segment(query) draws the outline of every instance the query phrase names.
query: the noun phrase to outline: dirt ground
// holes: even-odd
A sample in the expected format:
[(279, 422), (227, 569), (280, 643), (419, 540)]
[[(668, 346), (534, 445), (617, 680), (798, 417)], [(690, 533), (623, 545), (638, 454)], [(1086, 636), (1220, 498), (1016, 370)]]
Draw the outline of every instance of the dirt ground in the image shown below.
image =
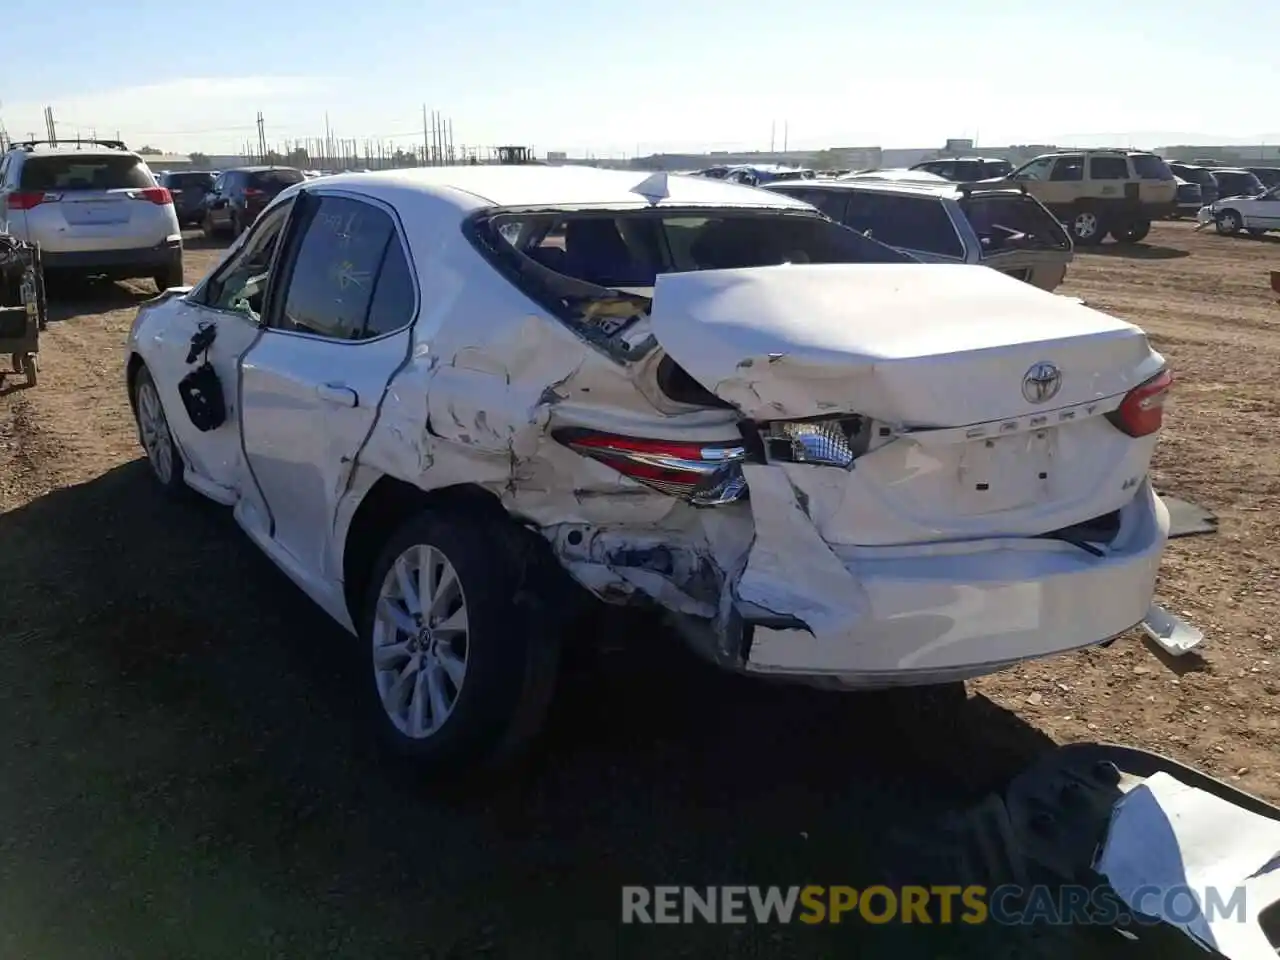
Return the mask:
[[(939, 948), (888, 928), (620, 928), (620, 884), (876, 883), (882, 838), (973, 800), (1059, 741), (1116, 740), (1161, 751), (1280, 802), (1280, 653), (1275, 642), (1280, 504), (1280, 307), (1268, 291), (1267, 270), (1280, 267), (1280, 242), (1202, 236), (1175, 222), (1157, 225), (1145, 245), (1079, 254), (1064, 291), (1143, 325), (1180, 377), (1155, 469), (1157, 487), (1219, 513), (1221, 533), (1170, 544), (1159, 599), (1206, 630), (1203, 654), (1163, 661), (1134, 633), (1107, 647), (1024, 667), (970, 684), (970, 699), (944, 718), (884, 712), (885, 700), (754, 684), (705, 669), (656, 631), (565, 677), (543, 744), (527, 765), (498, 782), (442, 789), (376, 754), (350, 691), (362, 674), (351, 644), (244, 540), (221, 509), (172, 505), (152, 496), (122, 385), (123, 338), (148, 285), (101, 285), (62, 291), (42, 344), (40, 386), (0, 389), (0, 877), (0, 955), (16, 957), (484, 957), (831, 956), (857, 937), (858, 955), (943, 956)], [(220, 253), (192, 239), (187, 258), (189, 280), (205, 274)]]

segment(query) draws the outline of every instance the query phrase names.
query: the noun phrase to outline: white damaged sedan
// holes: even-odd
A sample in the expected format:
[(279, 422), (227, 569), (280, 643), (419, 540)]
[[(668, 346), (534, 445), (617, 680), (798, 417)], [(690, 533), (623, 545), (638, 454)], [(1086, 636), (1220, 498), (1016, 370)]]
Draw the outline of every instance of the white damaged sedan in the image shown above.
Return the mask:
[(308, 181), (281, 194), (197, 287), (171, 290), (142, 306), (127, 340), (127, 383), (142, 442), (158, 484), (173, 494), (191, 489), (233, 508), (235, 520), (274, 562), (369, 651), (369, 700), (390, 743), (428, 763), (470, 762), (510, 747), (535, 730), (556, 676), (558, 587), (575, 583), (610, 603), (657, 605), (698, 652), (727, 669), (850, 688), (946, 683), (1107, 640), (1144, 620), (1168, 533), (1168, 515), (1147, 477), (1172, 376), (1139, 328), (982, 267), (919, 264), (785, 196), (702, 178), (538, 166), (475, 166), (343, 175)]

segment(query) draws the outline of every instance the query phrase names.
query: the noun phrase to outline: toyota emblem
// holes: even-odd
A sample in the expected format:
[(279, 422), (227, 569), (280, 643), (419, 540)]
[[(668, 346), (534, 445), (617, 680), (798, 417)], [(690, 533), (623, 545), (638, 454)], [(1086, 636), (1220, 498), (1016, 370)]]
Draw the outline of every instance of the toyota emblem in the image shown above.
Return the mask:
[(1061, 387), (1062, 375), (1060, 371), (1054, 364), (1047, 362), (1040, 362), (1033, 365), (1025, 374), (1022, 381), (1022, 392), (1025, 399), (1032, 404), (1046, 403), (1057, 395)]

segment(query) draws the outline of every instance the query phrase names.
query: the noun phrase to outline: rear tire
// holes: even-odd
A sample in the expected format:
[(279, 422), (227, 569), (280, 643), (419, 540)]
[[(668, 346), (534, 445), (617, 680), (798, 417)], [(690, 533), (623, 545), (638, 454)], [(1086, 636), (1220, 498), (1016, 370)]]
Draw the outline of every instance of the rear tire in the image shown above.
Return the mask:
[(1217, 234), (1225, 236), (1233, 236), (1239, 233), (1243, 225), (1242, 219), (1239, 213), (1231, 209), (1227, 209), (1219, 212), (1215, 218)]
[(201, 222), (201, 232), (204, 239), (209, 240), (215, 239), (215, 229), (210, 214), (206, 213)]
[(1151, 228), (1151, 221), (1137, 220), (1113, 227), (1110, 231), (1110, 235), (1117, 243), (1128, 244), (1141, 242), (1149, 235)]
[(182, 263), (170, 265), (151, 277), (157, 288), (158, 292), (163, 292), (172, 287), (179, 287), (184, 285), (184, 276)]
[(1075, 244), (1081, 246), (1093, 246), (1101, 243), (1106, 233), (1106, 228), (1101, 215), (1095, 208), (1079, 208), (1072, 214), (1068, 225), (1068, 229)]
[(1268, 232), (1264, 229), (1258, 228), (1249, 228), (1248, 231), (1249, 235), (1256, 238), (1263, 237)]
[(28, 353), (23, 356), (21, 360), (21, 369), (25, 379), (26, 387), (35, 387), (38, 382), (38, 361), (35, 354)]
[(464, 511), (426, 511), (405, 522), (391, 537), (373, 567), (360, 616), (359, 634), (370, 658), (371, 681), (367, 685), (373, 721), (380, 739), (391, 751), (432, 770), (446, 771), (505, 762), (527, 745), (540, 727), (555, 684), (559, 650), (558, 636), (521, 608), (518, 598), (530, 564), (542, 562), (534, 552), (522, 550), (524, 532), (506, 527), (508, 521)]

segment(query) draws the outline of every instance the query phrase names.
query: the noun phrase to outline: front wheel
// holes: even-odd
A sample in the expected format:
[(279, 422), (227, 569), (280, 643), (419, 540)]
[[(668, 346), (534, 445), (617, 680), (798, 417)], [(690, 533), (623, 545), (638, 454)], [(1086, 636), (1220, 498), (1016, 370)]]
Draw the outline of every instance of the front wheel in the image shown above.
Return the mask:
[(1149, 235), (1151, 228), (1150, 221), (1139, 220), (1125, 223), (1111, 229), (1110, 234), (1117, 243), (1139, 243)]
[(1249, 228), (1248, 231), (1249, 235), (1256, 238), (1265, 236), (1267, 230), (1259, 228)]
[(1091, 209), (1084, 209), (1076, 212), (1068, 224), (1073, 240), (1077, 245), (1090, 246), (1100, 244), (1106, 232), (1099, 212)]
[(176, 497), (185, 494), (187, 488), (184, 482), (184, 464), (172, 436), (153, 378), (145, 366), (138, 370), (134, 385), (134, 412), (140, 442), (145, 452), (154, 478), (166, 494)]
[(522, 562), (505, 531), (495, 529), (500, 520), (427, 511), (406, 522), (391, 538), (373, 568), (363, 610), (360, 635), (370, 654), (374, 722), (383, 741), (395, 752), (433, 768), (457, 768), (505, 759), (525, 744), (540, 725), (553, 688), (558, 662), (558, 642), (541, 631), (517, 607)]
[(1232, 236), (1239, 233), (1243, 225), (1240, 215), (1235, 210), (1223, 210), (1218, 213), (1215, 220), (1217, 234), (1225, 236)]

